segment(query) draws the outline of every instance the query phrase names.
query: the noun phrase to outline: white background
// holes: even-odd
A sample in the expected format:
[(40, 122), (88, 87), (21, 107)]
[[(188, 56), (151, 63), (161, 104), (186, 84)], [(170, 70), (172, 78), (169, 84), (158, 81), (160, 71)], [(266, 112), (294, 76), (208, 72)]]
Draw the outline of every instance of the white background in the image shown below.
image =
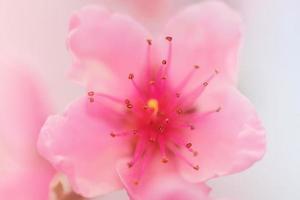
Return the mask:
[[(240, 174), (222, 178), (210, 182), (214, 189), (213, 196), (226, 197), (232, 200), (300, 200), (300, 127), (300, 10), (300, 0), (227, 0), (229, 4), (241, 12), (246, 24), (246, 37), (241, 59), (240, 88), (244, 94), (250, 98), (256, 107), (263, 121), (268, 133), (268, 149), (265, 158), (250, 169)], [(100, 4), (103, 0), (0, 0), (0, 52), (2, 56), (8, 54), (25, 59), (42, 78), (51, 94), (55, 112), (61, 111), (69, 102), (77, 96), (83, 94), (83, 89), (66, 79), (65, 73), (70, 63), (70, 57), (65, 47), (65, 37), (67, 33), (68, 20), (73, 10), (79, 9), (83, 5), (94, 3)], [(184, 4), (191, 3), (193, 0), (173, 0), (175, 8), (165, 12), (166, 16)], [(124, 192), (119, 192), (100, 199), (114, 200), (126, 199)], [(130, 12), (123, 6), (111, 5), (113, 0), (109, 3), (115, 11)], [(139, 18), (145, 23), (151, 20)]]

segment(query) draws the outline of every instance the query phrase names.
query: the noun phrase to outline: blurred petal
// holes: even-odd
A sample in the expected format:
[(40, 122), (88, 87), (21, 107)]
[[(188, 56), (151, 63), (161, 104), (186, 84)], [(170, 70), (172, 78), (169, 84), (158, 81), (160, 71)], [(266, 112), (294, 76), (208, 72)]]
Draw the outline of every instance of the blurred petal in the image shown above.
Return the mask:
[(36, 148), (36, 143), (39, 131), (44, 121), (49, 113), (49, 106), (40, 82), (36, 80), (33, 74), (29, 73), (23, 65), (10, 63), (1, 61), (0, 64), (0, 111), (0, 177), (0, 199), (7, 199), (15, 200), (24, 199), (29, 199), (36, 200), (47, 199), (50, 181), (53, 175), (54, 171), (37, 153)]
[[(89, 106), (90, 102), (85, 97), (72, 103), (66, 110), (63, 115), (57, 115), (49, 117), (42, 129), (39, 140), (39, 149), (42, 155), (47, 159), (55, 166), (57, 170), (62, 172), (67, 175), (74, 190), (86, 197), (92, 197), (110, 192), (118, 189), (122, 187), (115, 169), (115, 164), (121, 156), (127, 156), (130, 150), (129, 142), (125, 139), (119, 140), (110, 136), (111, 131), (115, 129), (101, 117), (96, 117), (96, 115), (90, 113)], [(108, 118), (109, 113), (105, 113)], [(101, 110), (102, 106), (97, 110)]]

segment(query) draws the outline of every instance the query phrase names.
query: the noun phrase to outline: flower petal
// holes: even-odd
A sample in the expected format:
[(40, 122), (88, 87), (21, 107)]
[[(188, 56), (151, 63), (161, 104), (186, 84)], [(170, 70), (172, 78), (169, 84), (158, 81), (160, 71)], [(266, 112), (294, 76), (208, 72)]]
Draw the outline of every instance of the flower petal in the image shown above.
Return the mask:
[[(42, 129), (38, 144), (41, 154), (53, 164), (57, 170), (65, 173), (68, 177), (75, 191), (87, 197), (92, 197), (113, 191), (122, 187), (115, 169), (115, 163), (123, 156), (127, 156), (130, 150), (129, 141), (125, 138), (120, 139), (111, 137), (109, 133), (115, 129), (104, 120), (110, 113), (104, 114), (100, 117), (96, 117), (96, 115), (91, 114), (89, 105), (91, 104), (85, 97), (72, 103), (67, 109), (63, 115), (50, 116)], [(93, 108), (102, 105), (92, 104)], [(94, 109), (99, 111), (102, 107)]]
[(161, 163), (157, 163), (157, 168), (153, 171), (148, 169), (143, 175), (142, 181), (135, 185), (130, 182), (130, 170), (126, 164), (129, 160), (123, 159), (125, 160), (120, 161), (117, 167), (118, 172), (129, 195), (133, 200), (188, 200), (210, 200), (209, 196), (210, 188), (203, 184), (194, 184), (186, 181), (180, 177), (177, 173), (173, 173), (172, 166), (168, 165), (172, 163), (165, 164)]
[(170, 71), (171, 79), (177, 83), (182, 80), (184, 75), (189, 73), (195, 65), (199, 66), (197, 76), (195, 76), (190, 83), (192, 86), (204, 80), (215, 71), (215, 69), (219, 70), (224, 80), (232, 83), (236, 83), (238, 70), (237, 63), (238, 50), (240, 46), (242, 33), (241, 28), (242, 25), (240, 17), (230, 8), (221, 2), (215, 1), (210, 1), (191, 6), (173, 18), (168, 24), (164, 32), (165, 36), (172, 36), (173, 38), (172, 68)]
[(239, 172), (248, 168), (255, 162), (261, 159), (265, 151), (265, 131), (261, 124), (253, 107), (247, 98), (240, 94), (238, 90), (232, 87), (222, 87), (224, 88), (213, 89), (211, 88), (205, 92), (200, 100), (199, 108), (211, 110), (219, 107), (222, 109), (218, 112), (212, 113), (206, 116), (199, 117), (199, 121), (195, 124), (195, 132), (191, 133), (189, 139), (193, 146), (198, 152), (198, 156), (195, 157), (188, 154), (186, 156), (199, 166), (199, 171), (194, 170), (181, 163), (179, 164), (182, 175), (190, 181), (204, 181), (211, 178)]
[(0, 60), (0, 65), (0, 116), (0, 198), (13, 200), (24, 199), (29, 199), (36, 200), (47, 199), (50, 181), (54, 173), (54, 169), (38, 155), (36, 148), (36, 143), (39, 131), (50, 110), (49, 103), (43, 90), (41, 84), (31, 72), (22, 64), (14, 62), (8, 62)]
[[(70, 31), (67, 43), (70, 50), (74, 56), (74, 64), (71, 73), (72, 74), (86, 83), (88, 87), (103, 90), (109, 85), (110, 91), (115, 87), (115, 89), (120, 89), (120, 81), (127, 81), (128, 75), (130, 73), (139, 73), (145, 62), (147, 43), (149, 36), (146, 30), (129, 17), (112, 13), (105, 8), (97, 7), (86, 7), (72, 16), (70, 23)], [(100, 89), (98, 85), (102, 86)]]

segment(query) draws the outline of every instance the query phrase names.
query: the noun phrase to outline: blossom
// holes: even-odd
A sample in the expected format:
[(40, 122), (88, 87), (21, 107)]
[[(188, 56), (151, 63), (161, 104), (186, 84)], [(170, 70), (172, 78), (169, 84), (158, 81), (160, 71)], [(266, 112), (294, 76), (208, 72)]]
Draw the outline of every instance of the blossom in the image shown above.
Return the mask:
[(171, 19), (162, 32), (162, 36), (154, 37), (140, 25), (129, 17), (112, 13), (105, 8), (91, 7), (84, 8), (73, 15), (70, 21), (67, 43), (73, 59), (70, 75), (87, 88), (87, 95), (72, 102), (63, 113), (51, 116), (42, 128), (38, 144), (40, 153), (58, 169), (68, 176), (75, 191), (88, 197), (104, 194), (125, 187), (132, 199), (145, 199), (150, 198), (145, 191), (168, 191), (167, 184), (158, 184), (172, 179), (179, 180), (180, 187), (201, 188), (200, 183), (217, 177), (239, 172), (246, 169), (263, 156), (265, 149), (265, 132), (252, 104), (236, 89), (238, 68), (237, 61), (242, 35), (242, 23), (238, 15), (223, 3), (211, 1), (194, 5), (186, 9)]
[(32, 74), (25, 70), (24, 66), (19, 64), (13, 64), (0, 61), (0, 93), (1, 97), (0, 102), (0, 174), (0, 199), (4, 199), (17, 200), (22, 199), (39, 200), (48, 199), (49, 184), (55, 172), (51, 165), (44, 160), (37, 152), (36, 147), (37, 138), (41, 127), (50, 111), (49, 105), (45, 98), (44, 92), (39, 83)]

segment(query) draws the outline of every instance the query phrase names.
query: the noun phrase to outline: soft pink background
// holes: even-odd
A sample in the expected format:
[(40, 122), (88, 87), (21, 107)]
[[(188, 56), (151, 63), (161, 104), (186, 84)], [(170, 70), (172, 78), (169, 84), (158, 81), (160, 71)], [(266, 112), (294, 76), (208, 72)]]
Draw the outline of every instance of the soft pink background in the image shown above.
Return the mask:
[[(268, 131), (268, 152), (264, 160), (246, 172), (236, 175), (216, 180), (211, 182), (215, 189), (214, 196), (225, 196), (235, 200), (267, 200), (300, 199), (299, 187), (300, 167), (300, 158), (298, 154), (300, 150), (300, 106), (299, 71), (300, 61), (299, 57), (300, 47), (300, 15), (298, 11), (300, 2), (296, 0), (227, 0), (230, 4), (241, 12), (246, 22), (246, 34), (245, 46), (242, 53), (240, 84), (241, 90), (252, 100), (261, 116)], [(73, 11), (84, 5), (105, 3), (113, 9), (127, 13), (133, 13), (133, 8), (125, 5), (125, 0), (120, 4), (115, 0), (0, 0), (0, 55), (20, 57), (33, 67), (37, 74), (41, 76), (49, 89), (57, 111), (62, 110), (68, 102), (84, 92), (78, 86), (66, 79), (65, 73), (70, 63), (70, 57), (65, 47), (65, 39), (69, 17)], [(173, 0), (169, 8), (160, 13), (161, 19), (166, 19), (168, 15), (183, 5), (193, 2), (192, 0)], [(136, 12), (132, 15), (136, 16), (155, 32), (159, 29), (161, 23), (151, 23), (150, 14), (141, 16)], [(126, 199), (125, 193), (119, 192), (102, 199)], [(151, 19), (158, 22), (158, 17)]]

